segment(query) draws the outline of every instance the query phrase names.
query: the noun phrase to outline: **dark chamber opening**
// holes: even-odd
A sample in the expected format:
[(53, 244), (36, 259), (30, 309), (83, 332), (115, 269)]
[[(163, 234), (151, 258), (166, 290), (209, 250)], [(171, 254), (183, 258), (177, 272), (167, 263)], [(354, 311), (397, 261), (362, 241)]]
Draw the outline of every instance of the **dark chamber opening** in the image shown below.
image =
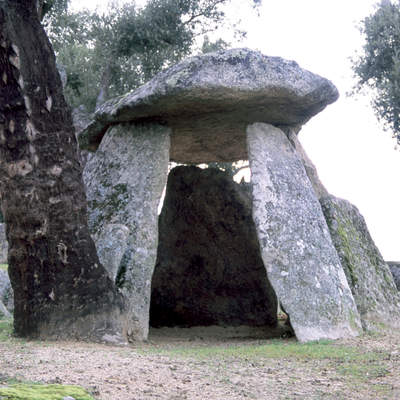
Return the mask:
[(252, 217), (250, 188), (245, 184), (238, 184), (226, 173), (217, 169), (180, 166), (173, 169), (169, 175), (166, 195), (163, 208), (159, 221), (159, 236), (158, 257), (152, 281), (152, 291), (150, 313), (150, 326), (155, 327), (189, 327), (214, 325), (225, 326), (238, 326), (242, 325), (258, 327), (266, 326), (275, 327), (277, 323), (277, 301), (275, 293), (268, 280), (265, 268), (262, 261), (255, 227)]

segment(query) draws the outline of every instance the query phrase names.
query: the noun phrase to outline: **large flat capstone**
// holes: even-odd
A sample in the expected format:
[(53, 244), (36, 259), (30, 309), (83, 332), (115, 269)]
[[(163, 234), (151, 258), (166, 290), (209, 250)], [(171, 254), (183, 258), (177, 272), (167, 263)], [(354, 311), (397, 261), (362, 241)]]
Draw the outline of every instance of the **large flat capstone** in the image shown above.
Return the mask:
[(232, 49), (189, 58), (157, 75), (145, 85), (130, 93), (107, 102), (97, 110), (94, 119), (80, 137), (81, 148), (96, 150), (109, 125), (130, 121), (157, 121), (171, 128), (171, 160), (183, 163), (197, 163), (219, 161), (235, 161), (241, 159), (248, 159), (245, 133), (247, 125), (254, 122), (264, 122), (279, 126), (291, 126), (303, 124), (338, 98), (338, 92), (334, 85), (328, 80), (303, 69), (295, 61), (288, 61), (278, 57), (268, 57), (258, 52), (247, 49)]
[(259, 238), (262, 257), (271, 283), (286, 312), (289, 314), (292, 326), (299, 341), (319, 340), (325, 338), (332, 339), (357, 335), (361, 329), (360, 317), (337, 253), (332, 243), (327, 225), (319, 203), (306, 172), (301, 159), (283, 131), (273, 126), (262, 123), (256, 123), (248, 126), (247, 133), (253, 193), (253, 215)]
[(110, 128), (103, 140), (99, 149), (87, 163), (84, 172), (84, 180), (86, 185), (89, 213), (89, 227), (95, 241), (99, 258), (124, 294), (131, 308), (130, 315), (132, 319), (131, 330), (128, 335), (131, 340), (140, 340), (147, 339), (151, 283), (151, 279), (157, 256), (158, 232), (158, 207), (167, 179), (169, 155), (169, 128), (155, 124), (140, 125), (127, 123)]

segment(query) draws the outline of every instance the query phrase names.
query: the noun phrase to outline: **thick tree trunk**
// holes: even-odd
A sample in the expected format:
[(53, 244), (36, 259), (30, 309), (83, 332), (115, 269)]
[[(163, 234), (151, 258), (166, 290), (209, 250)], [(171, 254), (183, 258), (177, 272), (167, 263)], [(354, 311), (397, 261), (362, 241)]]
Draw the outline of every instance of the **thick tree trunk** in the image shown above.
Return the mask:
[(72, 337), (91, 340), (122, 340), (125, 329), (125, 302), (98, 261), (95, 246), (88, 233), (86, 202), (71, 116), (63, 96), (61, 82), (56, 67), (54, 54), (38, 18), (35, 0), (0, 0), (0, 190), (9, 246), (9, 271), (15, 297), (14, 330), (18, 336), (64, 338)]

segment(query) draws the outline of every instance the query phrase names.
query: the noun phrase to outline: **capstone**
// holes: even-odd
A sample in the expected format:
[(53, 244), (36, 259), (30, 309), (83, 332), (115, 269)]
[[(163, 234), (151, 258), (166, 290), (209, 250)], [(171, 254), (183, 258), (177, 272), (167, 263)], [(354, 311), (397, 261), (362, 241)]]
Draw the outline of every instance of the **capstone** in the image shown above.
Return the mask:
[(268, 57), (258, 52), (247, 49), (232, 49), (189, 58), (156, 75), (152, 80), (131, 93), (106, 102), (96, 111), (94, 119), (80, 137), (80, 146), (93, 150), (97, 148), (109, 125), (129, 121), (157, 121), (171, 127), (171, 160), (182, 163), (197, 163), (219, 161), (236, 161), (242, 159), (248, 159), (246, 141), (246, 125), (255, 122), (265, 122), (278, 126), (290, 126), (301, 125), (338, 98), (338, 92), (334, 85), (326, 79), (303, 69), (295, 61), (288, 61), (278, 57)]

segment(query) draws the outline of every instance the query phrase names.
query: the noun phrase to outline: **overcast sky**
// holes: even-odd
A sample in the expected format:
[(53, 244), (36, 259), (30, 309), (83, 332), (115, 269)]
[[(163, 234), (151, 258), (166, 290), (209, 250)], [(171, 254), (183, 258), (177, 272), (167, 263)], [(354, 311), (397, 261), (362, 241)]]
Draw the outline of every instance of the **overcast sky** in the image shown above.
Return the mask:
[[(277, 56), (297, 61), (300, 66), (329, 79), (338, 87), (341, 97), (336, 103), (328, 107), (304, 126), (299, 136), (308, 154), (316, 166), (321, 179), (331, 194), (347, 199), (357, 206), (365, 218), (373, 238), (386, 260), (400, 260), (400, 247), (398, 243), (398, 231), (400, 227), (400, 215), (397, 208), (400, 204), (400, 185), (398, 177), (400, 173), (400, 152), (394, 149), (395, 143), (390, 134), (383, 132), (370, 107), (368, 98), (349, 98), (345, 95), (354, 85), (349, 58), (361, 49), (363, 42), (357, 26), (360, 20), (373, 12), (377, 0), (264, 0), (259, 17), (249, 13), (244, 0), (233, 0), (229, 10), (230, 15), (243, 17), (242, 26), (248, 33), (247, 40), (240, 45), (259, 50), (266, 55)], [(87, 0), (83, 2), (72, 0), (73, 6), (91, 7), (97, 4), (104, 5), (107, 1), (95, 0)]]

